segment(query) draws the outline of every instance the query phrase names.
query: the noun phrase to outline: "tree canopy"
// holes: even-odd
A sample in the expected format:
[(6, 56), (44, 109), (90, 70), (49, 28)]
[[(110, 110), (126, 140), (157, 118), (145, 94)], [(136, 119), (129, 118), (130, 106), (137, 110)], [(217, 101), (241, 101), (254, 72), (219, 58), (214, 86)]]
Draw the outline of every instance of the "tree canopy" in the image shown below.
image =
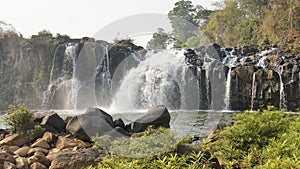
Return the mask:
[(217, 11), (212, 15), (210, 20), (203, 32), (210, 38), (210, 40), (225, 46), (259, 44), (265, 44), (266, 42), (275, 43), (285, 43), (282, 40), (295, 35), (299, 35), (300, 29), (300, 0), (224, 0), (224, 5), (223, 9)]

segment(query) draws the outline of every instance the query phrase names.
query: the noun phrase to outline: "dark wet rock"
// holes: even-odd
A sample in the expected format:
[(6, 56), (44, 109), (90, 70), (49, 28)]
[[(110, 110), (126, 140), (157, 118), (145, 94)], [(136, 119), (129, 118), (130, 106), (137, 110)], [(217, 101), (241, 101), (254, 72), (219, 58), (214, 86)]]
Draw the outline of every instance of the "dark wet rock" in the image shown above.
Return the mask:
[(114, 125), (115, 127), (119, 127), (124, 128), (125, 126), (125, 124), (122, 119), (119, 118), (119, 119), (114, 120)]
[(114, 128), (114, 123), (112, 117), (108, 114), (102, 110), (97, 108), (89, 108), (84, 114), (72, 117), (71, 119), (68, 123), (66, 127), (66, 130), (72, 134), (73, 136), (77, 138), (85, 141), (89, 141), (91, 136), (95, 136), (98, 135), (100, 136)]
[(52, 113), (47, 114), (42, 120), (41, 125), (47, 125), (53, 127), (56, 131), (60, 132), (64, 132), (65, 130), (66, 123), (65, 122), (57, 113), (52, 112)]
[(115, 127), (114, 129), (106, 133), (105, 134), (105, 135), (109, 135), (112, 140), (117, 138), (124, 137), (129, 137), (132, 135), (129, 133), (124, 129), (120, 127)]
[(144, 115), (136, 120), (131, 124), (131, 130), (133, 133), (142, 132), (146, 130), (148, 126), (152, 126), (155, 128), (161, 127), (170, 128), (170, 123), (169, 125), (170, 119), (170, 115), (167, 108), (165, 106), (161, 105), (151, 108), (145, 115)]

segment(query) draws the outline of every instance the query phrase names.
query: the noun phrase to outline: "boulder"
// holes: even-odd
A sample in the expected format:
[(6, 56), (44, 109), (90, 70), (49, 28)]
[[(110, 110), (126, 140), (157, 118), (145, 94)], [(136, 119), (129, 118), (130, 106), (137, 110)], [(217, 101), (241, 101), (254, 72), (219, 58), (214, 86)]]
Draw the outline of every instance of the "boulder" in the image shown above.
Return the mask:
[(131, 135), (131, 134), (127, 132), (127, 131), (120, 127), (117, 127), (112, 130), (106, 133), (105, 134), (105, 135), (109, 135), (111, 139), (115, 139), (121, 137), (130, 137)]
[(49, 151), (49, 150), (38, 147), (34, 148), (32, 148), (28, 151), (28, 155), (31, 156), (36, 152), (40, 152), (44, 154), (45, 155), (47, 155)]
[(15, 161), (14, 157), (10, 154), (6, 152), (0, 152), (0, 164), (4, 164), (5, 161), (12, 162), (10, 163), (15, 163)]
[(25, 147), (20, 148), (13, 153), (21, 157), (26, 157), (30, 149), (31, 148), (27, 146), (23, 146)]
[(133, 133), (142, 132), (146, 130), (148, 126), (152, 126), (155, 128), (161, 127), (170, 128), (170, 123), (169, 125), (170, 119), (170, 115), (167, 108), (166, 107), (162, 105), (159, 105), (152, 108), (143, 116), (139, 118), (132, 123), (131, 124), (131, 130)]
[(34, 156), (37, 160), (36, 162), (38, 162), (46, 166), (49, 166), (50, 164), (50, 162), (42, 152), (36, 152), (35, 151)]
[(47, 169), (47, 167), (42, 164), (38, 162), (33, 162), (35, 163), (31, 164), (30, 168), (33, 169)]
[(94, 136), (98, 135), (100, 136), (114, 128), (114, 123), (112, 117), (108, 114), (100, 109), (96, 108), (89, 108), (84, 114), (72, 117), (68, 123), (66, 127), (66, 130), (72, 134), (75, 137), (84, 141), (90, 141), (90, 136)]
[(59, 153), (54, 156), (52, 156), (53, 159), (49, 168), (52, 169), (67, 169), (65, 168), (72, 169), (86, 168), (89, 166), (97, 166), (97, 164), (103, 160), (107, 153), (106, 151), (100, 151), (93, 149), (84, 149), (86, 150), (71, 151), (60, 153)]
[(56, 113), (53, 112), (48, 114), (42, 119), (41, 125), (47, 125), (53, 127), (56, 131), (61, 132), (65, 132), (65, 128), (66, 124), (64, 120)]
[(115, 127), (119, 127), (124, 128), (125, 126), (125, 124), (122, 119), (119, 118), (119, 119), (114, 120), (114, 125)]
[(29, 169), (29, 166), (26, 158), (21, 157), (17, 157), (19, 158), (16, 158), (16, 168), (21, 169)]
[(47, 141), (46, 141), (42, 139), (38, 140), (30, 146), (33, 148), (37, 147), (49, 150), (50, 148), (50, 146)]
[(4, 130), (5, 129), (0, 129), (0, 140), (4, 139), (7, 134), (9, 134), (8, 131)]
[(6, 161), (5, 160), (3, 167), (4, 165), (4, 169), (16, 169), (16, 165), (10, 162)]
[(56, 143), (56, 148), (60, 149), (61, 150), (66, 148), (70, 148), (79, 147), (86, 148), (92, 146), (88, 143), (84, 142), (80, 140), (67, 138), (65, 137), (59, 136)]
[(19, 146), (20, 147), (31, 142), (31, 139), (28, 137), (24, 135), (16, 134), (12, 134), (14, 135), (9, 136), (4, 139), (0, 141), (0, 145), (16, 146)]
[(6, 146), (1, 146), (0, 150), (1, 152), (1, 150), (7, 152), (11, 154), (15, 154), (13, 153), (21, 147), (17, 146), (8, 146), (4, 145)]
[(43, 138), (43, 140), (47, 141), (49, 143), (53, 142), (55, 137), (51, 132), (45, 132), (42, 138)]

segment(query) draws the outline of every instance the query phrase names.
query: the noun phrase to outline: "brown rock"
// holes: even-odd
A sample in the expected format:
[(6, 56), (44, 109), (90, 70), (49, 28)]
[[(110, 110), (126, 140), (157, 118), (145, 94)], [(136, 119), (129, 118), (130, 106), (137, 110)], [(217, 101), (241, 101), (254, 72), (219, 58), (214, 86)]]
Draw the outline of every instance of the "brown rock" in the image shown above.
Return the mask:
[(35, 152), (34, 155), (36, 157), (37, 161), (35, 162), (38, 162), (46, 166), (49, 166), (50, 164), (50, 162), (42, 152)]
[(60, 136), (61, 137), (58, 137), (56, 144), (56, 148), (60, 149), (61, 150), (67, 148), (81, 147), (84, 148), (91, 147), (91, 145), (90, 144), (80, 140), (76, 139), (72, 139)]
[(30, 149), (31, 148), (27, 146), (23, 146), (25, 147), (20, 148), (13, 153), (21, 157), (26, 157)]
[(0, 151), (2, 150), (3, 151), (7, 152), (11, 154), (15, 154), (13, 153), (21, 147), (15, 146), (8, 146), (4, 145), (6, 146), (1, 146)]
[(32, 169), (47, 169), (47, 167), (42, 164), (38, 162), (34, 162), (30, 167)]
[(52, 161), (50, 167), (48, 168), (53, 169), (66, 169), (64, 168), (73, 169), (86, 168), (91, 165), (94, 166), (95, 166), (100, 162), (101, 162), (106, 155), (106, 151), (100, 151), (93, 149), (86, 149), (84, 150), (79, 150), (75, 152), (71, 151), (66, 152), (57, 154)]
[(4, 165), (4, 169), (16, 169), (16, 168), (15, 164), (11, 163), (12, 162), (5, 161), (3, 167)]
[(16, 168), (21, 169), (28, 169), (29, 167), (28, 163), (26, 158), (21, 157), (17, 157), (19, 158), (16, 158)]
[(41, 139), (37, 141), (30, 146), (33, 148), (38, 147), (49, 150), (50, 148), (50, 144), (49, 146), (48, 142), (43, 139)]
[(32, 156), (27, 159), (29, 165), (31, 165), (39, 160), (36, 158), (38, 157)]
[(54, 141), (54, 137), (52, 133), (50, 132), (45, 132), (42, 138), (49, 143), (53, 142)]
[(15, 163), (15, 161), (14, 157), (10, 154), (6, 152), (0, 152), (0, 163), (2, 164), (5, 162), (3, 161), (8, 161), (12, 163)]
[(29, 156), (31, 156), (36, 152), (41, 152), (45, 155), (47, 155), (49, 151), (49, 150), (38, 147), (34, 148), (31, 148), (28, 153)]
[(19, 146), (20, 147), (31, 142), (31, 139), (29, 137), (22, 135), (18, 134), (14, 134), (12, 135), (7, 137), (1, 141), (0, 140), (0, 145), (16, 146)]

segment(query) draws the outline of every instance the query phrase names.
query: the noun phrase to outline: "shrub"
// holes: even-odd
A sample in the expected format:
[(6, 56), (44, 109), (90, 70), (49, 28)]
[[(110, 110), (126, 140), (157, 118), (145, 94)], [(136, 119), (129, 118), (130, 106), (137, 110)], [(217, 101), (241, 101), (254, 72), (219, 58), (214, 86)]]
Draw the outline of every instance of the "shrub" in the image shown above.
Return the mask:
[(29, 130), (28, 129), (27, 134), (33, 138), (38, 138), (42, 136), (46, 130), (46, 129), (40, 126), (40, 125), (36, 125), (35, 124), (34, 129)]
[(25, 106), (21, 104), (20, 103), (17, 107), (13, 105), (9, 105), (8, 110), (8, 114), (4, 115), (2, 118), (4, 126), (8, 127), (11, 131), (15, 132), (16, 130), (21, 128), (25, 125), (33, 122), (33, 112), (31, 111)]
[(95, 148), (99, 148), (109, 150), (120, 156), (127, 157), (141, 158), (154, 156), (162, 153), (167, 152), (175, 148), (178, 140), (174, 139), (174, 134), (169, 131), (169, 129), (160, 128), (155, 130), (151, 127), (145, 131), (141, 137), (135, 138), (121, 137), (111, 141), (110, 137), (106, 135), (105, 136), (97, 137), (93, 138), (94, 146)]
[(169, 131), (169, 129), (160, 128), (157, 130), (155, 130), (150, 126), (143, 134), (140, 138), (119, 138), (115, 140), (111, 141), (109, 136), (96, 137), (92, 140), (95, 142), (94, 147), (101, 148), (105, 147), (114, 152), (114, 155), (110, 155), (106, 156), (104, 160), (95, 167), (89, 167), (89, 169), (101, 169), (108, 168), (112, 169), (116, 168), (129, 169), (137, 169), (144, 168), (155, 169), (159, 168), (170, 169), (175, 169), (188, 168), (192, 169), (199, 168), (210, 168), (212, 164), (205, 158), (202, 152), (196, 153), (192, 153), (184, 155), (180, 155), (175, 152), (175, 149), (177, 145), (192, 141), (192, 138), (176, 139), (174, 138), (174, 134)]
[[(295, 119), (290, 115), (285, 114), (283, 111), (278, 111), (269, 109), (261, 112), (247, 112), (240, 114), (236, 115), (234, 125), (226, 128), (225, 130), (221, 131), (217, 137), (215, 142), (211, 144), (211, 150), (218, 159), (222, 161), (225, 168), (254, 168), (263, 165), (266, 159), (275, 159), (280, 156), (275, 154), (267, 148), (278, 141), (282, 144), (282, 143), (286, 143), (280, 141), (282, 137), (290, 131), (291, 122)], [(292, 142), (296, 140), (294, 139), (289, 141)], [(286, 146), (292, 146), (290, 144)]]

